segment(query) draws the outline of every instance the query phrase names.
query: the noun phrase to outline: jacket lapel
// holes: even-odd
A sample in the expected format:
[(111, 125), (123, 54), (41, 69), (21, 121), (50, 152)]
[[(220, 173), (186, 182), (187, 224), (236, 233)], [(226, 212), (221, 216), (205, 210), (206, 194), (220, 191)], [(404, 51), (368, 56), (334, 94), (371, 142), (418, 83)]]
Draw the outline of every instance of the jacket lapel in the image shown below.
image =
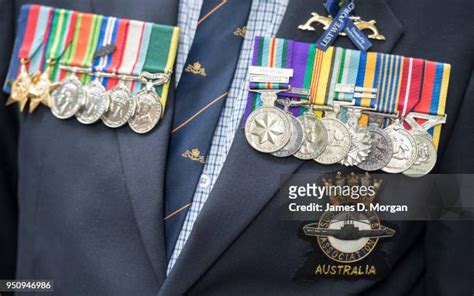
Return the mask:
[[(144, 135), (138, 135), (126, 127), (116, 130), (117, 134), (126, 184), (131, 203), (144, 246), (157, 277), (159, 285), (164, 281), (166, 274), (166, 262), (163, 224), (161, 219), (163, 214), (163, 193), (168, 143), (174, 106), (174, 82), (172, 78), (166, 111), (164, 117), (155, 129)], [(140, 0), (131, 6), (129, 1), (123, 0), (114, 1), (113, 5), (106, 1), (91, 0), (93, 12), (105, 15), (148, 21), (161, 24), (175, 25), (177, 18), (177, 1), (169, 0), (158, 1), (146, 0)]]
[(270, 199), (277, 192), (281, 182), (280, 177), (285, 174), (292, 174), (303, 162), (295, 158), (288, 158), (275, 160), (274, 156), (259, 153), (252, 149), (245, 139), (243, 130), (239, 129), (234, 140), (231, 150), (214, 188), (194, 225), (193, 230), (183, 250), (158, 295), (181, 295), (199, 278), (216, 259), (236, 238), (255, 217)]
[(173, 100), (171, 96), (168, 100), (167, 109), (164, 117), (157, 127), (150, 132), (144, 135), (140, 135), (136, 134), (128, 128), (121, 128), (117, 132), (125, 178), (127, 185), (128, 192), (139, 230), (147, 253), (154, 270), (160, 283), (163, 281), (166, 275), (166, 266), (167, 262), (165, 253), (164, 236), (164, 227), (162, 222), (163, 208), (163, 197), (164, 179), (168, 146), (168, 142), (172, 120), (173, 106)]
[[(191, 234), (183, 250), (160, 291), (159, 295), (182, 295), (198, 280), (226, 249), (252, 221), (286, 181), (304, 162), (294, 158), (279, 159), (270, 155), (259, 153), (252, 149), (245, 139), (244, 130), (238, 129), (233, 144), (220, 175), (207, 201), (195, 223)], [(403, 28), (389, 7), (385, 0), (373, 0), (368, 5), (366, 1), (359, 1), (357, 8), (363, 18), (375, 19), (379, 22), (381, 30), (388, 40), (379, 43), (375, 42), (373, 50), (378, 51), (390, 52), (402, 35)], [(306, 21), (306, 15), (310, 11), (322, 11), (322, 1), (292, 0), (289, 5), (278, 34), (278, 37), (309, 42), (314, 42), (322, 32), (302, 32), (297, 29), (298, 25)], [(337, 46), (354, 47), (341, 37)], [(320, 171), (325, 168), (315, 165), (316, 170)]]

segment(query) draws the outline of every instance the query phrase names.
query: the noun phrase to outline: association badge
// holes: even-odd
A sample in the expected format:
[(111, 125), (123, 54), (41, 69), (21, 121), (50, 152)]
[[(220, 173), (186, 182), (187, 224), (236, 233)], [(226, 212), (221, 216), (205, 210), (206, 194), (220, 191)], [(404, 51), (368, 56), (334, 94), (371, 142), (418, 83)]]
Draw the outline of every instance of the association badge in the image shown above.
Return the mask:
[[(396, 230), (382, 224), (376, 212), (370, 210), (370, 204), (374, 202), (375, 195), (361, 196), (357, 201), (343, 195), (332, 194), (329, 198), (330, 203), (317, 222), (303, 224), (300, 232), (301, 238), (311, 243), (312, 250), (307, 252), (303, 265), (294, 273), (294, 280), (303, 281), (311, 281), (320, 278), (329, 278), (354, 280), (363, 278), (367, 279), (380, 278), (387, 274), (389, 267), (386, 260), (389, 253), (383, 244), (384, 240), (394, 237)], [(367, 173), (361, 176), (353, 173), (346, 177), (337, 174), (334, 184), (332, 179), (322, 179), (326, 185), (342, 184), (352, 186), (371, 185), (375, 190), (375, 194), (381, 189), (382, 179), (373, 178)]]

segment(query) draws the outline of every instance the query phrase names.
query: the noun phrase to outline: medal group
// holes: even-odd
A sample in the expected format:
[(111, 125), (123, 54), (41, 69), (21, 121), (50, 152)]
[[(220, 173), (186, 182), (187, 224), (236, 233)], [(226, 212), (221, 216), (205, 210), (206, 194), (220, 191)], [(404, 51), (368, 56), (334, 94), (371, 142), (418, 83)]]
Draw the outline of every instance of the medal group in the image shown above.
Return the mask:
[[(250, 145), (258, 151), (278, 157), (295, 157), (328, 165), (339, 163), (369, 171), (381, 170), (390, 173), (400, 173), (416, 177), (429, 173), (435, 165), (441, 126), (446, 120), (445, 109), (450, 70), (450, 64), (394, 55), (332, 47), (320, 49), (319, 45), (274, 38), (256, 37), (254, 44), (252, 65), (249, 69), (249, 97), (246, 109), (245, 135)], [(18, 103), (22, 112), (28, 103), (30, 114), (41, 104), (48, 106), (54, 116), (60, 119), (76, 118), (80, 123), (87, 125), (100, 121), (109, 128), (118, 128), (127, 124), (134, 132), (142, 134), (151, 131), (163, 116), (168, 94), (170, 77), (177, 51), (179, 28), (37, 5), (24, 5), (21, 9), (16, 40), (6, 84), (3, 89), (11, 94), (6, 105)]]
[(445, 108), (450, 69), (450, 65), (431, 61), (393, 55), (331, 47), (324, 51), (311, 44), (273, 38), (256, 37), (254, 45), (253, 65), (249, 68), (249, 96), (246, 112), (245, 134), (249, 143), (255, 150), (278, 157), (293, 156), (303, 160), (311, 160), (327, 165), (340, 163), (349, 166), (356, 166), (367, 171), (381, 170), (388, 173), (402, 173), (413, 178), (425, 175), (435, 167), (441, 126), (446, 121)]
[(53, 115), (61, 120), (76, 117), (81, 124), (91, 124), (101, 121), (110, 128), (117, 128), (128, 124), (133, 131), (142, 134), (151, 131), (158, 123), (163, 114), (167, 99), (170, 77), (176, 54), (179, 35), (179, 28), (143, 22), (36, 5), (24, 5), (21, 9), (17, 36), (9, 72), (9, 78), (5, 89), (11, 93), (7, 104), (18, 103), (22, 112), (29, 101), (30, 114), (41, 104), (50, 107)]

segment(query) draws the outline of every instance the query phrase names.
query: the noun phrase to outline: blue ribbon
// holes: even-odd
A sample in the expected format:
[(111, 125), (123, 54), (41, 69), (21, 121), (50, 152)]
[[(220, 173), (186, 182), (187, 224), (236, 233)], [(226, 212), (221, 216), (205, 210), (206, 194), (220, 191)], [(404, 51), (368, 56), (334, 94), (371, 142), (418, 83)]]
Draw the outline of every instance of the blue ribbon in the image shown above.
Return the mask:
[(326, 0), (324, 7), (331, 16), (333, 20), (329, 27), (319, 39), (316, 44), (319, 49), (326, 51), (331, 44), (333, 44), (335, 40), (341, 31), (344, 31), (350, 39), (356, 46), (360, 50), (364, 52), (368, 50), (373, 44), (368, 39), (354, 24), (349, 18), (355, 8), (354, 0), (346, 1), (342, 9), (338, 0)]
[(18, 56), (23, 41), (23, 37), (25, 33), (29, 13), (30, 5), (23, 5), (21, 8), (19, 17), (18, 22), (17, 33), (11, 58), (10, 65), (6, 79), (3, 88), (4, 92), (9, 93), (11, 92), (11, 84), (10, 82), (14, 80), (18, 74), (18, 72), (20, 65), (20, 60)]

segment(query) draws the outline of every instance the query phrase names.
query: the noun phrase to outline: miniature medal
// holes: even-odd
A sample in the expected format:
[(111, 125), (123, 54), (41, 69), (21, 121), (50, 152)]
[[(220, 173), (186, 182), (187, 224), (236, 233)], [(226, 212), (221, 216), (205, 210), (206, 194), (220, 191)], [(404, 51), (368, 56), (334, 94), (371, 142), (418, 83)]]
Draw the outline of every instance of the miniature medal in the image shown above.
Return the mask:
[(277, 96), (275, 93), (265, 92), (262, 95), (263, 107), (257, 109), (250, 114), (245, 125), (245, 135), (250, 145), (258, 151), (265, 153), (273, 153), (283, 148), (288, 142), (291, 136), (290, 129), (290, 122), (285, 112), (274, 106)]
[(58, 89), (57, 89), (52, 93), (51, 108), (53, 115), (60, 119), (66, 119), (74, 116), (77, 111), (84, 105), (85, 101), (85, 96), (83, 87), (81, 83), (78, 78), (74, 74), (62, 81)]
[(89, 83), (85, 88), (86, 99), (83, 107), (76, 113), (76, 117), (80, 123), (85, 124), (91, 124), (97, 122), (101, 117), (108, 109), (110, 100), (105, 88), (99, 80), (95, 78), (95, 80)]
[(417, 158), (417, 144), (415, 139), (411, 133), (404, 129), (402, 125), (398, 119), (396, 122), (385, 129), (385, 130), (392, 140), (393, 146), (393, 154), (391, 159), (387, 165), (382, 169), (384, 172), (391, 173), (400, 173), (408, 169), (413, 165)]
[(371, 148), (371, 140), (369, 131), (357, 123), (361, 115), (361, 109), (355, 109), (349, 108), (347, 114), (348, 119), (347, 121), (348, 129), (351, 135), (352, 143), (349, 151), (346, 157), (340, 162), (346, 166), (353, 166), (359, 164), (366, 159), (370, 152)]
[(137, 133), (142, 134), (146, 133), (150, 131), (156, 126), (159, 121), (161, 117), (162, 112), (162, 108), (160, 98), (156, 92), (154, 86), (153, 82), (148, 82), (145, 86), (140, 92), (135, 95), (135, 100), (137, 105), (135, 114), (129, 119), (129, 125), (133, 131)]
[(311, 107), (307, 112), (297, 118), (303, 126), (305, 138), (301, 147), (294, 155), (296, 157), (303, 160), (307, 160), (312, 159), (320, 155), (324, 152), (328, 144), (328, 132), (325, 127), (321, 120), (316, 117)]
[(110, 100), (109, 110), (101, 117), (104, 124), (109, 127), (113, 128), (117, 128), (123, 126), (131, 117), (135, 112), (136, 106), (136, 102), (131, 93), (129, 89), (125, 84), (123, 80), (121, 80), (118, 85), (113, 88), (108, 92)]
[(336, 118), (338, 111), (335, 105), (334, 111), (326, 111), (326, 117), (323, 118), (322, 121), (326, 128), (328, 132), (328, 145), (325, 151), (320, 155), (314, 159), (317, 162), (323, 164), (334, 164), (339, 162), (346, 157), (351, 147), (351, 136), (347, 128), (342, 121)]
[(288, 103), (285, 106), (285, 111), (289, 120), (290, 124), (290, 132), (291, 134), (290, 139), (286, 145), (281, 149), (271, 154), (277, 157), (287, 157), (292, 155), (300, 149), (303, 144), (305, 138), (303, 126), (300, 121), (291, 114), (288, 110)]

